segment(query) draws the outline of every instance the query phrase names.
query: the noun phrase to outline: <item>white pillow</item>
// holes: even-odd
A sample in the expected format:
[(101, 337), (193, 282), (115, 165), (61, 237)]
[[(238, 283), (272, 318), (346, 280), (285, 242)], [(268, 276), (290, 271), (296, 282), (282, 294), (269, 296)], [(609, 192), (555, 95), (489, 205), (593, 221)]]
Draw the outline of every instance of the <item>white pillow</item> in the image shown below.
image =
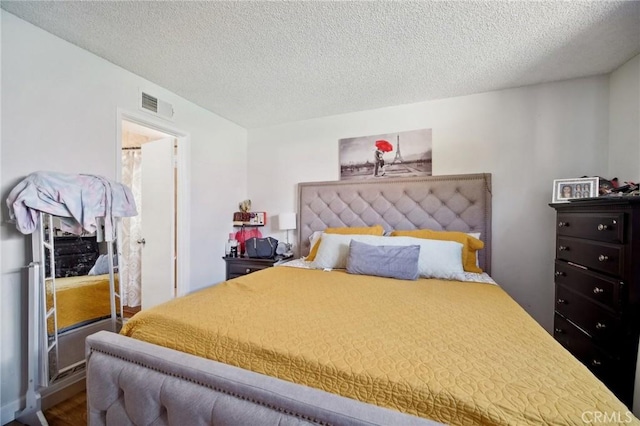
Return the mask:
[(88, 273), (88, 275), (101, 275), (109, 273), (109, 262), (108, 255), (102, 253), (97, 259), (95, 263)]
[(324, 231), (314, 231), (309, 237), (310, 246), (310, 250), (311, 250), (324, 233)]
[(378, 246), (401, 246), (420, 245), (420, 252), (418, 266), (419, 274), (424, 277), (456, 280), (460, 280), (464, 275), (462, 260), (462, 253), (463, 245), (459, 243), (450, 241), (431, 240), (411, 237), (390, 237), (366, 235), (354, 235), (324, 234), (315, 259), (312, 263), (313, 267), (321, 269), (345, 269), (349, 251), (349, 244), (352, 240)]

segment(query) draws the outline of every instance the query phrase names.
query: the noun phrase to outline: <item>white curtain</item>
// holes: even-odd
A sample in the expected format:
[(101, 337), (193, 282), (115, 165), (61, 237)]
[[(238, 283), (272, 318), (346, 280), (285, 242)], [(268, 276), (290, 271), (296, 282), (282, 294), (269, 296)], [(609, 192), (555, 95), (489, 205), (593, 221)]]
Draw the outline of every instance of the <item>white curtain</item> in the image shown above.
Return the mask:
[(126, 306), (139, 306), (141, 303), (141, 253), (142, 245), (136, 242), (142, 238), (141, 231), (141, 160), (142, 152), (139, 150), (122, 150), (122, 182), (131, 189), (136, 203), (138, 213), (137, 217), (123, 218), (122, 223), (121, 243), (122, 257), (119, 266), (119, 277), (123, 292), (123, 301)]

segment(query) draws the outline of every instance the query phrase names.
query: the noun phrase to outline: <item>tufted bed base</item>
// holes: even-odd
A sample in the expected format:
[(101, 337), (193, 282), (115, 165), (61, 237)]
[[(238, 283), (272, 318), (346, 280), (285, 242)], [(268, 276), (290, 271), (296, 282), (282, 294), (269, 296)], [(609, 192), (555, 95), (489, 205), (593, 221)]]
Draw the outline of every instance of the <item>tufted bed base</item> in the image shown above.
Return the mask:
[(108, 332), (103, 331), (86, 338), (88, 422), (90, 426), (103, 425), (278, 425), (282, 426), (295, 425), (437, 425), (438, 423), (281, 380)]

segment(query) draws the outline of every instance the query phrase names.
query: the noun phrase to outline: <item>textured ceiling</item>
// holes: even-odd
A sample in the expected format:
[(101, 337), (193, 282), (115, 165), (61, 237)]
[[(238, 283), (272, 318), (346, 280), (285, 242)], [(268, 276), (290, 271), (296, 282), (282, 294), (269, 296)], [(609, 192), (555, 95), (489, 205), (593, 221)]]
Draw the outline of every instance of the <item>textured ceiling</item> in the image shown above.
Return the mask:
[(640, 2), (430, 2), (234, 2), (46, 1), (26, 2), (2, 0), (2, 8), (54, 34), (166, 88), (203, 107), (248, 128), (329, 115), (611, 72), (640, 51)]

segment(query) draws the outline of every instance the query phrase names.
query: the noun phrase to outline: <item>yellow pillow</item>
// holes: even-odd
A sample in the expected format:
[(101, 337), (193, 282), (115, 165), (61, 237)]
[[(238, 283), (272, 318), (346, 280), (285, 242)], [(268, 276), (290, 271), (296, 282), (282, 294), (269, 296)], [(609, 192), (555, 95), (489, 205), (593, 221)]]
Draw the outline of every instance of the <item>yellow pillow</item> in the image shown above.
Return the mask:
[(484, 247), (484, 243), (482, 241), (462, 232), (450, 231), (437, 231), (426, 229), (417, 229), (419, 230), (396, 231), (391, 232), (391, 236), (405, 236), (428, 239), (437, 240), (454, 241), (463, 244), (462, 258), (463, 262), (463, 269), (468, 272), (481, 273), (484, 271), (476, 265), (476, 252)]
[[(375, 225), (370, 227), (350, 227), (328, 228), (324, 230), (325, 233), (334, 234), (338, 234), (347, 235), (351, 234), (356, 235), (373, 235), (380, 236), (384, 235), (384, 228), (380, 225)], [(318, 248), (321, 242), (321, 237), (311, 249), (309, 254), (306, 258), (307, 261), (313, 261), (317, 254)]]

